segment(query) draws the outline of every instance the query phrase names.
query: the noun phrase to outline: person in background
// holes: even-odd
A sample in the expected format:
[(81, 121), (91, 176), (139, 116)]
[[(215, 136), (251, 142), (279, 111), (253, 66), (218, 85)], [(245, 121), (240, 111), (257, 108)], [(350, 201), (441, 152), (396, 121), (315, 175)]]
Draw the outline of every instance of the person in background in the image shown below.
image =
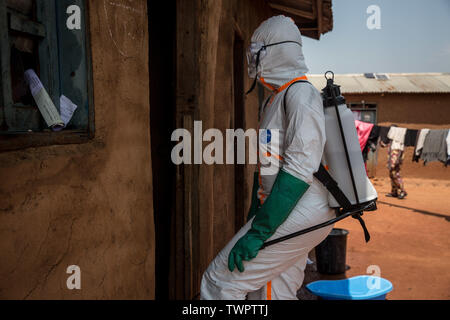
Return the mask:
[(391, 181), (391, 192), (385, 195), (388, 197), (395, 197), (399, 199), (403, 199), (407, 196), (407, 192), (405, 190), (403, 180), (400, 174), (401, 166), (404, 159), (404, 151), (397, 148), (393, 148), (393, 140), (387, 141), (381, 141), (380, 143), (382, 147), (388, 147), (388, 166), (389, 174)]

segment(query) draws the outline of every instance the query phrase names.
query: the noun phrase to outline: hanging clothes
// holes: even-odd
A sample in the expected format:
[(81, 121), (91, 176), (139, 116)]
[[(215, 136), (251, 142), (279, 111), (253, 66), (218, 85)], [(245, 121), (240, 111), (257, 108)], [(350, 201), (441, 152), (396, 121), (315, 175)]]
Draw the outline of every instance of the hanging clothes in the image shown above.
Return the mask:
[(450, 165), (450, 130), (449, 133), (448, 133), (446, 141), (447, 145), (447, 157), (448, 155), (447, 161), (447, 165)]
[(359, 143), (360, 143), (361, 150), (362, 152), (365, 148), (371, 132), (374, 126), (375, 125), (370, 123), (359, 121), (360, 120), (355, 120), (355, 124), (357, 131)]
[(379, 135), (380, 135), (381, 142), (385, 145), (389, 144), (390, 140), (389, 141), (388, 134), (389, 132), (391, 127), (380, 127), (380, 131)]
[(394, 150), (399, 150), (403, 151), (405, 146), (404, 144), (405, 140), (405, 137), (407, 129), (405, 128), (391, 127), (388, 134), (388, 139), (392, 140), (391, 149)]
[(407, 129), (404, 143), (405, 147), (412, 147), (416, 145), (417, 138), (418, 136), (419, 130)]
[(369, 151), (371, 151), (375, 152), (377, 147), (378, 141), (378, 140), (380, 136), (381, 127), (376, 125), (372, 128), (369, 138), (363, 151), (363, 157), (364, 161), (368, 161), (368, 155)]
[(422, 153), (423, 148), (425, 140), (427, 136), (430, 131), (430, 129), (423, 129), (421, 130), (420, 131), (417, 140), (415, 150), (413, 156), (413, 161), (418, 162)]
[(424, 142), (423, 149), (420, 159), (422, 159), (425, 164), (429, 162), (438, 161), (443, 162), (441, 163), (447, 164), (448, 157), (447, 150), (447, 139), (449, 131), (447, 128), (443, 130), (431, 130), (426, 137)]

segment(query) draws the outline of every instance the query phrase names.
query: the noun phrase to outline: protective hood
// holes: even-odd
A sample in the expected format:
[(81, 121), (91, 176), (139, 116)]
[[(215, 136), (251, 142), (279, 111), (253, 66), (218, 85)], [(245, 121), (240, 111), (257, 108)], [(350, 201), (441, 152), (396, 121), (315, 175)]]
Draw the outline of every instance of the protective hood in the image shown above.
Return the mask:
[(269, 84), (274, 87), (279, 87), (293, 79), (304, 76), (308, 71), (305, 61), (302, 49), (302, 39), (300, 31), (291, 18), (280, 15), (268, 19), (262, 23), (254, 33), (251, 40), (253, 46), (263, 44), (267, 46), (271, 44), (287, 41), (294, 41), (267, 47), (262, 55), (261, 53), (259, 64), (256, 71), (260, 81), (264, 84)]

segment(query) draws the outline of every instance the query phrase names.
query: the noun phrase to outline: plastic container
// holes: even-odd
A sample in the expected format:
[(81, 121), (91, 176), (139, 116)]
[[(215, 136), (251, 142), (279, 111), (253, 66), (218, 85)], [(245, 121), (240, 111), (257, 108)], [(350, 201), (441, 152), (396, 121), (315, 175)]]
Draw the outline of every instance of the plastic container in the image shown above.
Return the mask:
[[(350, 173), (343, 140), (335, 107), (326, 107), (324, 111), (325, 115), (326, 141), (324, 152), (325, 161), (329, 168), (329, 172), (349, 200), (353, 205), (357, 204), (355, 193), (353, 189), (353, 182)], [(363, 158), (355, 124), (355, 119), (352, 112), (343, 102), (338, 108), (340, 112), (340, 119), (342, 123), (345, 139), (355, 183), (360, 204), (372, 201), (378, 198), (376, 190), (368, 178)], [(330, 192), (329, 197), (329, 203), (331, 208), (339, 208), (340, 206)]]
[(328, 280), (318, 281), (308, 284), (306, 287), (311, 293), (325, 300), (386, 300), (387, 294), (393, 290), (393, 286), (391, 282), (383, 278), (372, 276), (358, 276), (349, 279), (339, 280)]
[(346, 269), (346, 252), (348, 231), (343, 229), (333, 229), (327, 238), (320, 244), (315, 248), (316, 259), (318, 272), (324, 274), (340, 274), (345, 273)]

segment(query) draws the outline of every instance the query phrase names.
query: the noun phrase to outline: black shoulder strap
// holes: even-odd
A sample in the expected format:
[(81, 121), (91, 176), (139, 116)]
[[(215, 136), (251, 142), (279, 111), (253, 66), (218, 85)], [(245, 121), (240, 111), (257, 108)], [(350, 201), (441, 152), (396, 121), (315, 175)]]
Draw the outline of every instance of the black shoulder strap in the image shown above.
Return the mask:
[(333, 196), (339, 204), (344, 210), (349, 210), (353, 206), (347, 197), (342, 191), (339, 187), (337, 182), (333, 178), (322, 164), (321, 164), (318, 171), (314, 174), (315, 178), (321, 182), (325, 187)]
[[(339, 187), (337, 182), (333, 178), (321, 163), (319, 169), (314, 175), (315, 178), (320, 181), (333, 196), (339, 204), (344, 210), (337, 211), (342, 215), (353, 210), (353, 206), (347, 197)], [(370, 238), (369, 232), (362, 217), (363, 211), (355, 213), (352, 217), (358, 220), (364, 232), (366, 242), (369, 242)]]
[(289, 86), (285, 91), (283, 102), (283, 107), (286, 114), (286, 110), (287, 102), (286, 104), (287, 95), (289, 90), (294, 84), (301, 83), (308, 83), (312, 85), (309, 81), (305, 80), (300, 80), (296, 81), (289, 85)]

